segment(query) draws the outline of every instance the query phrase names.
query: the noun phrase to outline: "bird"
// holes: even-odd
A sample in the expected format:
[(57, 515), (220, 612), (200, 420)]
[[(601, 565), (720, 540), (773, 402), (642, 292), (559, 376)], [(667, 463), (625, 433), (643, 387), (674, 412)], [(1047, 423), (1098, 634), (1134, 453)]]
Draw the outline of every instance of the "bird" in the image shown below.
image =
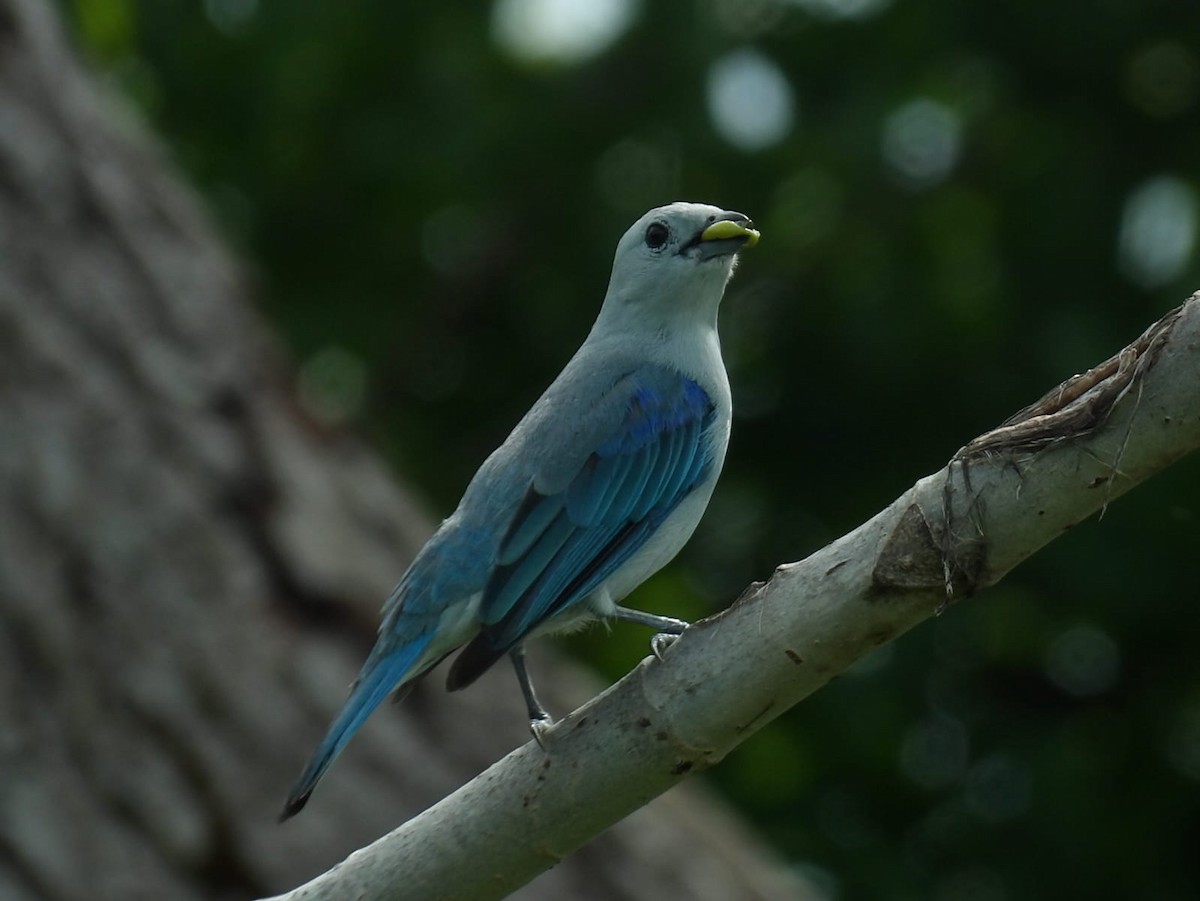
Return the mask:
[(646, 212), (619, 239), (606, 295), (591, 331), (560, 374), (471, 479), (458, 506), (421, 549), (384, 604), (378, 636), (343, 706), (288, 796), (279, 820), (296, 815), (353, 735), (389, 693), (401, 698), (424, 674), (462, 646), (447, 675), (447, 690), (464, 689), (503, 657), (509, 656), (520, 686), (534, 736), (543, 747), (553, 721), (536, 697), (525, 663), (525, 642), (538, 635), (575, 628), (593, 619), (629, 621), (656, 629), (655, 653), (689, 625), (684, 621), (622, 606), (619, 602), (676, 555), (693, 533), (711, 497), (726, 455), (733, 403), (718, 336), (718, 310), (741, 249), (757, 245), (760, 235), (747, 215), (700, 203), (676, 202)]

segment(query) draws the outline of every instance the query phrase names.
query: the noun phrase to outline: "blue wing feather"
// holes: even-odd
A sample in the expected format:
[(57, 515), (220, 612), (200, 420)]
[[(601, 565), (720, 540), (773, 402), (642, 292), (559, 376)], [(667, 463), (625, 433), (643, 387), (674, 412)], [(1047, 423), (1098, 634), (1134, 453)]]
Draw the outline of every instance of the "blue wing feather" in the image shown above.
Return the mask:
[[(665, 518), (707, 475), (711, 462), (706, 449), (706, 431), (715, 420), (715, 404), (697, 384), (681, 375), (656, 368), (632, 374), (625, 415), (614, 432), (602, 441), (560, 493), (544, 495), (531, 486), (502, 543), (497, 566), (485, 588), (480, 611), (482, 634), (475, 640), (488, 645), (491, 660), (513, 646), (540, 623), (583, 599), (640, 549)], [(470, 674), (460, 674), (459, 686), (470, 681)]]
[(576, 597), (585, 597), (594, 590), (616, 569), (630, 558), (646, 541), (670, 510), (665, 510), (662, 515), (629, 524), (623, 532), (612, 542), (610, 553), (594, 565), (580, 574), (570, 589)]
[[(598, 557), (608, 537), (605, 529), (575, 529), (560, 552), (543, 571), (529, 593), (530, 598), (553, 599), (563, 597), (566, 590), (581, 571), (592, 561)], [(502, 646), (512, 644), (529, 631), (547, 614), (542, 605), (526, 603), (512, 612), (516, 615), (499, 620), (500, 627), (494, 636)]]
[(630, 517), (633, 510), (646, 490), (662, 451), (657, 444), (648, 444), (636, 452), (634, 462), (624, 484), (619, 487), (619, 495), (610, 511), (611, 520), (620, 521)]
[(493, 622), (503, 618), (516, 606), (559, 555), (563, 547), (572, 536), (575, 529), (569, 518), (561, 511), (526, 553), (511, 566), (499, 568), (488, 586), (488, 598), (481, 617), (484, 622)]
[(680, 438), (678, 442), (677, 456), (668, 474), (661, 494), (666, 497), (672, 497), (680, 493), (693, 475), (692, 464), (694, 459), (703, 453), (700, 444), (700, 424), (693, 420), (680, 428)]
[(657, 457), (654, 468), (651, 472), (646, 485), (633, 501), (629, 516), (636, 521), (644, 518), (662, 495), (667, 480), (677, 462), (680, 437), (677, 430), (672, 430), (663, 434), (659, 443)]
[(610, 519), (612, 508), (629, 476), (630, 471), (637, 452), (633, 454), (623, 454), (619, 456), (607, 459), (613, 461), (607, 468), (607, 484), (603, 486), (603, 492), (593, 517), (584, 526), (589, 527), (605, 524)]
[(581, 527), (587, 528), (596, 524), (607, 510), (614, 486), (620, 486), (629, 464), (629, 455), (607, 456), (593, 454), (587, 461), (580, 473), (572, 482), (566, 493), (566, 510), (572, 522)]
[(528, 507), (523, 509), (515, 522), (515, 526), (499, 549), (497, 561), (502, 566), (510, 565), (526, 555), (558, 515), (564, 503), (564, 498), (562, 494), (549, 496), (530, 494), (528, 500)]

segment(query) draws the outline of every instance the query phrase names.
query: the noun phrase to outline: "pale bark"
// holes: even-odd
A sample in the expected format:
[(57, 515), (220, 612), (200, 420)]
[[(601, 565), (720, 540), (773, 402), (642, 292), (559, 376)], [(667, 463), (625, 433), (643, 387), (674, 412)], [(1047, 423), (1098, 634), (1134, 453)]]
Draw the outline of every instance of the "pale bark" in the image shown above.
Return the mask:
[(870, 521), (801, 562), (780, 567), (767, 583), (754, 586), (726, 611), (692, 626), (658, 662), (649, 657), (624, 679), (555, 726), (543, 748), (526, 743), (453, 794), (311, 883), (275, 901), (319, 901), (352, 896), (363, 901), (393, 897), (479, 899), (499, 898), (572, 853), (581, 844), (698, 770), (714, 765), (753, 733), (867, 654), (957, 601), (993, 584), (1029, 555), (1144, 480), (1200, 446), (1200, 298), (1199, 293), (1110, 360), (1065, 383), (997, 429), (967, 444), (946, 467), (923, 479)]
[[(0, 898), (13, 899), (246, 897), (284, 890), (315, 874), (449, 792), (527, 737), (523, 707), (510, 674), (501, 671), (462, 694), (446, 695), (433, 678), (401, 707), (380, 711), (355, 741), (303, 815), (281, 827), (275, 821), (289, 786), (339, 704), (374, 636), (379, 604), (429, 531), (429, 520), (358, 441), (309, 422), (294, 399), (291, 371), (250, 304), (251, 287), (145, 130), (80, 68), (63, 41), (51, 5), (37, 0), (0, 0)], [(520, 898), (792, 898), (801, 891), (733, 816), (701, 792), (691, 790), (648, 808), (521, 892)], [(533, 662), (559, 710), (593, 690), (576, 672), (548, 658)]]

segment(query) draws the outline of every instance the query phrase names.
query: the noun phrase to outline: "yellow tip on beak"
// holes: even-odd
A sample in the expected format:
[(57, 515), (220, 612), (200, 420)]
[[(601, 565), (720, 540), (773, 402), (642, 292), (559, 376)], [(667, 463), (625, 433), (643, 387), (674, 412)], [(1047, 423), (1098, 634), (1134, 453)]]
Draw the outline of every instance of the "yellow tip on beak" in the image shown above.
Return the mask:
[(717, 240), (745, 238), (745, 247), (753, 247), (759, 242), (760, 233), (746, 224), (742, 224), (731, 220), (721, 220), (712, 224), (701, 233), (701, 240)]

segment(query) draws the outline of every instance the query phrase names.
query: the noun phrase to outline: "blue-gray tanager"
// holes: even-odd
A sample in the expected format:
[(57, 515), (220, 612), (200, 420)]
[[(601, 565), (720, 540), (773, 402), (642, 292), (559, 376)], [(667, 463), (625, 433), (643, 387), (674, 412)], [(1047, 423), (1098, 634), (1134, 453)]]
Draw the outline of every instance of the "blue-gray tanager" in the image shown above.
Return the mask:
[(747, 216), (702, 204), (676, 203), (647, 212), (619, 240), (606, 298), (590, 334), (559, 376), (472, 479), (458, 507), (420, 551), (384, 605), (379, 636), (345, 704), (288, 797), (281, 819), (296, 814), (350, 738), (389, 693), (405, 690), (452, 651), (466, 644), (449, 671), (447, 688), (465, 688), (503, 656), (511, 657), (538, 741), (550, 727), (550, 719), (537, 700), (525, 669), (523, 645), (530, 637), (599, 617), (638, 622), (666, 634), (679, 634), (687, 623), (618, 606), (618, 602), (675, 556), (694, 531), (710, 499), (725, 456), (731, 421), (731, 395), (718, 341), (717, 311), (739, 250), (760, 238)]

